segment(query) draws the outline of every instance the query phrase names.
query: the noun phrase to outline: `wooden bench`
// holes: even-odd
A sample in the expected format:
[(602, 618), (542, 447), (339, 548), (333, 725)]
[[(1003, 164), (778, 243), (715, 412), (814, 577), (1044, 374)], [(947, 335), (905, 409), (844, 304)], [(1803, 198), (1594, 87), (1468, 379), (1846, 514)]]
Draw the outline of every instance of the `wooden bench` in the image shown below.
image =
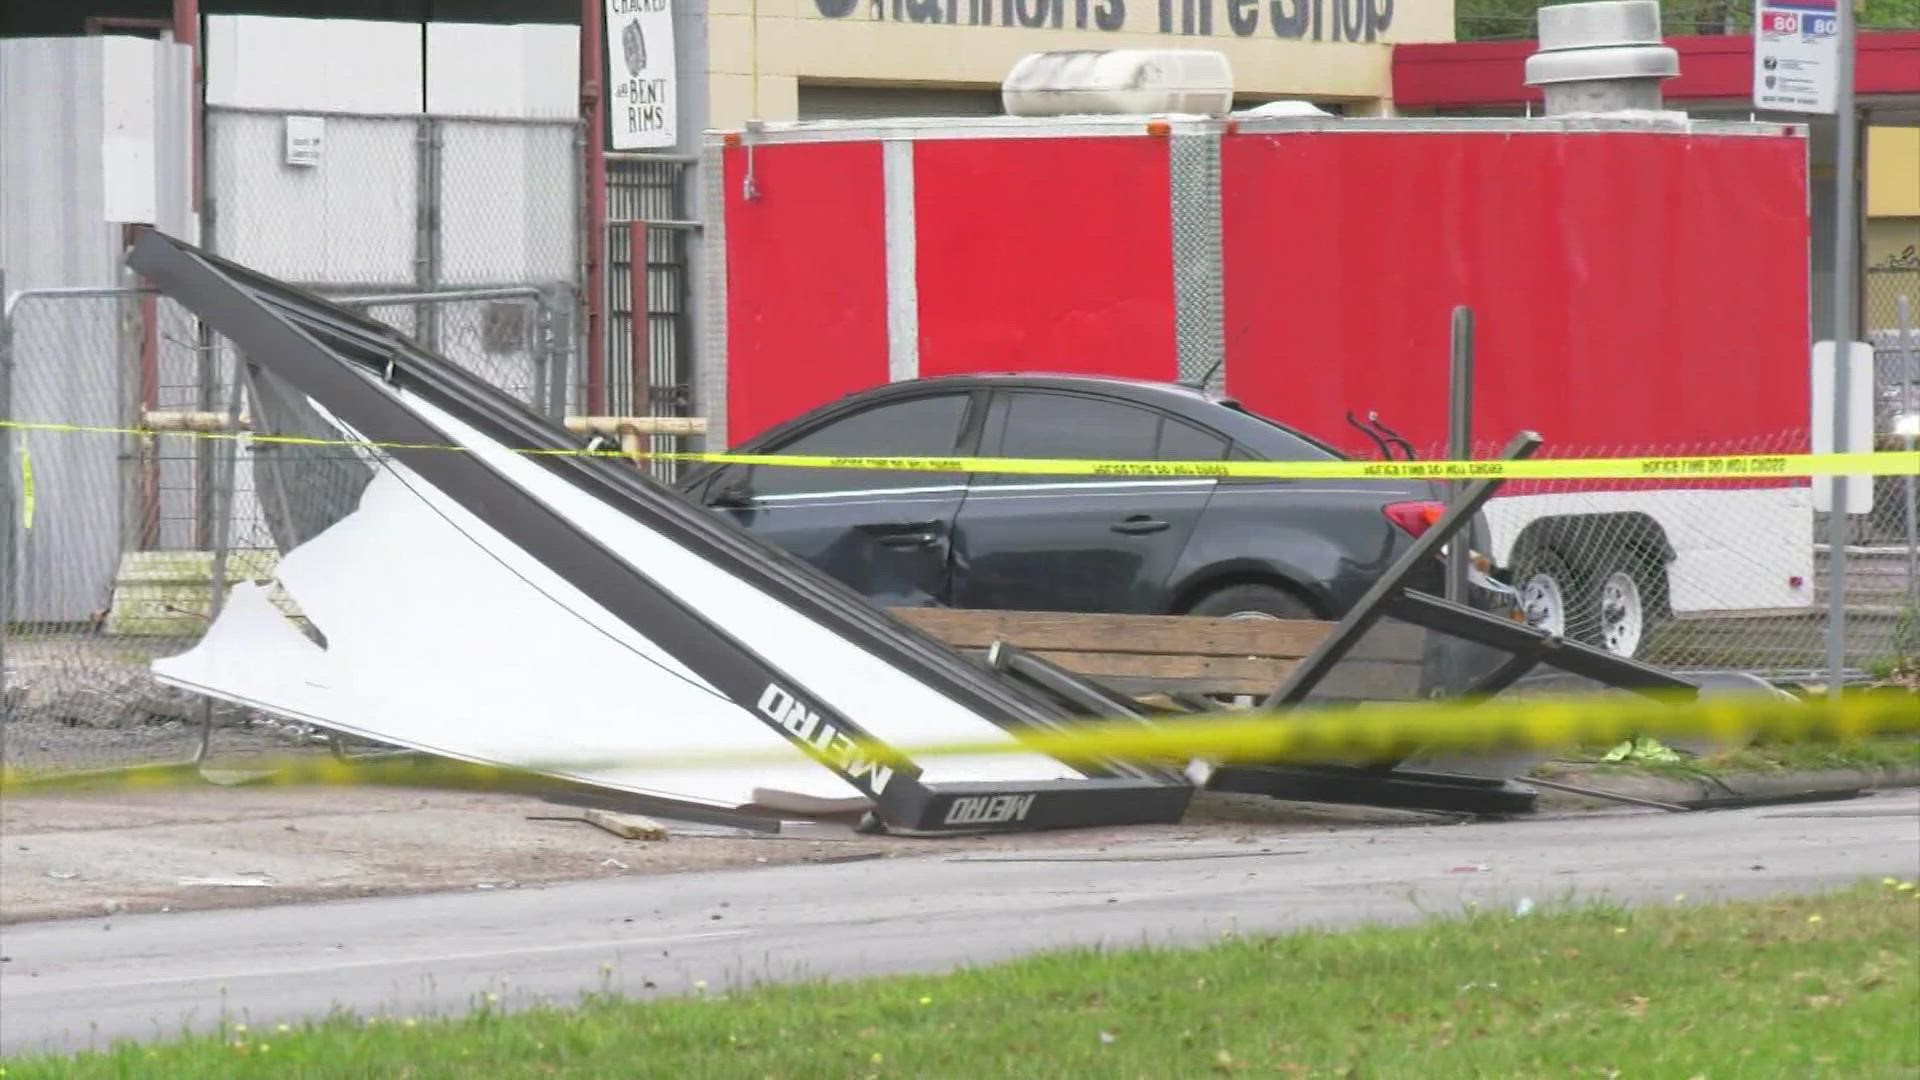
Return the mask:
[[(1331, 629), (1332, 623), (1313, 621), (901, 608), (891, 614), (963, 653), (981, 658), (996, 640), (1017, 646), (1061, 667), (1136, 698), (1179, 693), (1226, 697), (1263, 697), (1274, 690)], [(1423, 695), (1425, 632), (1403, 624), (1382, 624), (1367, 634), (1313, 695), (1313, 700), (1406, 700)]]

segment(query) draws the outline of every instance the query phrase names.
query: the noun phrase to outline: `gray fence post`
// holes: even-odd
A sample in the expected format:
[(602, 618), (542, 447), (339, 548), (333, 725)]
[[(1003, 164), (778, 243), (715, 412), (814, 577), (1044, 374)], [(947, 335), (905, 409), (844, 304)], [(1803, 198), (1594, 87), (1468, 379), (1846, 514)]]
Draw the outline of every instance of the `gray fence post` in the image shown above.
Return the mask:
[(224, 604), (238, 461), (240, 451), (239, 436), (241, 429), (238, 422), (244, 402), (241, 371), (245, 359), (235, 356), (234, 370), (228, 396), (226, 434), (216, 446), (220, 475), (214, 491), (214, 525), (209, 604), (209, 623), (219, 617)]
[[(1469, 306), (1459, 305), (1452, 310), (1449, 377), (1449, 395), (1448, 456), (1458, 462), (1472, 457), (1471, 425), (1473, 394), (1474, 328), (1473, 311)], [(1445, 598), (1457, 604), (1467, 604), (1470, 589), (1469, 528), (1448, 547)], [(1470, 482), (1458, 481), (1451, 484), (1450, 502), (1461, 500)]]
[[(1832, 416), (1815, 419), (1833, 427), (1832, 452), (1843, 453), (1849, 448), (1850, 348), (1857, 334), (1856, 280), (1863, 255), (1857, 246), (1859, 207), (1856, 174), (1860, 118), (1855, 106), (1854, 68), (1856, 41), (1852, 4), (1841, 3), (1836, 9), (1838, 60), (1835, 66), (1837, 144), (1836, 159), (1832, 334), (1836, 368), (1833, 377)], [(1846, 576), (1851, 527), (1848, 498), (1853, 484), (1872, 479), (1836, 476), (1831, 481), (1832, 498), (1828, 524), (1830, 558), (1827, 638), (1828, 696), (1837, 699), (1844, 694), (1847, 618)]]
[[(238, 422), (243, 402), (243, 371), (246, 360), (235, 354), (225, 416), (224, 432), (230, 437), (220, 439), (215, 445), (215, 456), (218, 463), (219, 479), (212, 493), (213, 510), (212, 563), (209, 576), (208, 628), (221, 616), (225, 598), (233, 507), (237, 477), (237, 466), (240, 449), (238, 438), (241, 429)], [(204, 697), (200, 704), (201, 733), (194, 759), (196, 765), (204, 764), (210, 755), (215, 721), (213, 697)]]
[[(440, 159), (441, 131), (436, 119), (422, 115), (416, 127), (416, 201), (415, 282), (418, 291), (424, 293), (436, 289), (440, 275), (440, 216), (441, 194)], [(439, 313), (437, 305), (423, 302), (415, 307), (415, 325), (413, 337), (429, 351), (439, 352)]]
[[(592, 279), (589, 270), (590, 242), (588, 232), (595, 218), (590, 201), (597, 199), (603, 208), (610, 196), (604, 179), (599, 190), (588, 192), (585, 172), (589, 142), (587, 123), (583, 121), (574, 124), (570, 179), (572, 191), (574, 265), (573, 270), (572, 301), (577, 304), (587, 295)], [(587, 367), (597, 362), (591, 351), (591, 342), (586, 342), (580, 347), (580, 385), (585, 386)], [(570, 306), (564, 321), (567, 327), (567, 351), (570, 363), (574, 351), (572, 338), (573, 310)], [(603, 305), (602, 311), (611, 311), (611, 292), (603, 287), (600, 295), (591, 297), (591, 302)], [(557, 398), (558, 412), (562, 417), (571, 405), (570, 394)], [(590, 406), (583, 394), (581, 413), (589, 412)], [(604, 161), (604, 150), (595, 151)], [(562, 381), (571, 376), (570, 370)]]
[[(158, 404), (145, 399), (144, 353), (147, 333), (143, 299), (136, 291), (140, 285), (139, 277), (123, 267), (120, 276), (122, 289), (131, 290), (113, 301), (114, 340), (117, 351), (113, 379), (115, 416), (126, 427), (145, 427), (144, 409)], [(120, 445), (119, 466), (117, 471), (120, 545), (122, 552), (143, 550), (147, 533), (141, 490), (145, 471), (150, 467), (157, 470), (166, 454), (155, 441), (123, 433), (117, 439)]]
[(543, 388), (536, 395), (544, 394), (546, 411), (556, 420), (563, 419), (569, 408), (570, 378), (572, 374), (573, 342), (572, 311), (574, 299), (573, 291), (562, 284), (542, 288), (538, 307), (536, 356), (539, 369), (545, 376)]
[[(1903, 363), (1903, 380), (1901, 404), (1909, 424), (1920, 423), (1920, 392), (1916, 386), (1920, 381), (1920, 349), (1913, 337), (1910, 297), (1901, 295), (1896, 298), (1896, 313)], [(1916, 511), (1916, 477), (1909, 475), (1904, 478), (1904, 535), (1907, 559), (1907, 583), (1912, 617), (1920, 619), (1920, 534)], [(1910, 428), (1904, 436), (1904, 450), (1911, 454), (1916, 448), (1916, 437), (1919, 433)]]
[[(0, 428), (0, 759), (4, 759), (7, 722), (11, 720), (13, 695), (6, 665), (6, 642), (13, 621), (15, 588), (18, 579), (15, 564), (14, 502), (12, 428)], [(13, 375), (12, 312), (7, 300), (4, 269), (0, 269), (0, 417), (12, 421), (12, 379)]]

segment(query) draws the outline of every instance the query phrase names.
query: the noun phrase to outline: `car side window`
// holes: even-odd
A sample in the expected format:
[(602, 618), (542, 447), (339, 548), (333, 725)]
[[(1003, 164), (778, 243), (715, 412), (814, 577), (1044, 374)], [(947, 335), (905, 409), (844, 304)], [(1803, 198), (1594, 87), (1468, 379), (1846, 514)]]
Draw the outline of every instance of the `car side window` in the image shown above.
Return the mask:
[[(1228, 440), (1149, 408), (1114, 400), (1074, 394), (1031, 391), (996, 394), (987, 422), (987, 446), (997, 446), (996, 456), (1015, 458), (1051, 458), (1075, 460), (1218, 460), (1226, 454)], [(982, 476), (984, 484), (1097, 479), (1089, 476), (1013, 474)]]
[[(964, 393), (920, 397), (882, 404), (839, 418), (769, 451), (775, 454), (823, 456), (875, 456), (934, 457), (954, 454), (970, 398)], [(881, 490), (963, 482), (957, 474), (851, 469), (794, 468), (758, 466), (745, 470), (744, 493), (753, 498), (853, 490)], [(727, 476), (717, 482), (716, 490), (729, 486)]]
[(1220, 461), (1225, 457), (1229, 444), (1227, 438), (1169, 416), (1162, 418), (1159, 442), (1156, 459), (1163, 461)]

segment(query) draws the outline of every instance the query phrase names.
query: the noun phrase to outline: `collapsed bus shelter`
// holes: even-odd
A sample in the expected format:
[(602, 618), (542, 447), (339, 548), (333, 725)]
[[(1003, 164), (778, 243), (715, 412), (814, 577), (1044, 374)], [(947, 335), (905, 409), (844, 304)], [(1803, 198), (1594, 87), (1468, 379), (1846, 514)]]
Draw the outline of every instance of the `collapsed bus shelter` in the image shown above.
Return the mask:
[[(1530, 808), (1532, 793), (1505, 778), (1408, 771), (1399, 759), (1334, 770), (1289, 765), (1180, 768), (1124, 761), (1067, 762), (1022, 749), (1019, 737), (1122, 716), (1150, 725), (1208, 713), (1212, 703), (1186, 695), (1175, 708), (1147, 709), (1125, 694), (1002, 641), (978, 664), (808, 567), (680, 498), (615, 455), (581, 454), (590, 444), (388, 327), (151, 230), (139, 237), (128, 262), (244, 354), (257, 432), (254, 476), (280, 556), (274, 588), (242, 581), (198, 647), (153, 665), (168, 684), (329, 729), (456, 759), (539, 769), (563, 783), (603, 791), (675, 817), (738, 821), (770, 813), (868, 810), (870, 826), (898, 831), (949, 832), (1179, 821), (1197, 787), (1302, 799), (1508, 812)], [(1390, 697), (1498, 696), (1541, 667), (1627, 691), (1698, 693), (1698, 682), (1410, 590), (1406, 583), (1475, 517), (1500, 481), (1477, 479), (1265, 699), (1267, 710), (1356, 704), (1374, 692), (1344, 687), (1340, 668), (1362, 638), (1389, 618), (1424, 633), (1411, 658), (1416, 678)], [(918, 761), (860, 747), (1003, 740), (999, 753)], [(1506, 448), (1508, 458), (1532, 455), (1541, 439), (1525, 432)], [(708, 756), (698, 768), (661, 767), (678, 753)], [(543, 769), (551, 761), (607, 764)], [(766, 763), (783, 744), (792, 760)]]
[[(1776, 693), (1760, 680), (1734, 674), (1691, 678), (1415, 590), (1407, 582), (1458, 537), (1503, 483), (1488, 477), (1467, 484), (1440, 519), (1409, 547), (1357, 605), (1294, 665), (1290, 673), (1258, 705), (1283, 723), (1287, 709), (1349, 708), (1374, 700), (1413, 700), (1455, 697), (1486, 701), (1511, 693), (1622, 692), (1669, 700), (1725, 691)], [(1415, 758), (1394, 757), (1355, 765), (1274, 764), (1188, 767), (1187, 774), (1206, 790), (1264, 795), (1291, 801), (1342, 803), (1493, 814), (1531, 811), (1537, 792), (1513, 777), (1511, 765), (1442, 759), (1440, 768), (1420, 768)], [(997, 643), (987, 652), (990, 665), (1087, 713), (1177, 724), (1183, 719), (1218, 714), (1219, 702), (1201, 695), (1175, 693), (1173, 710), (1153, 710), (1016, 645)], [(1504, 460), (1530, 457), (1543, 441), (1528, 431), (1513, 438), (1501, 455)]]
[(1061, 727), (1068, 713), (896, 625), (834, 583), (714, 519), (620, 463), (577, 453), (583, 442), (392, 330), (157, 233), (142, 233), (129, 264), (227, 338), (249, 359), (263, 429), (333, 444), (277, 447), (255, 463), (270, 508), (280, 498), (278, 582), (303, 617), (297, 624), (259, 586), (241, 583), (199, 647), (154, 665), (162, 680), (225, 700), (422, 751), (475, 761), (658, 759), (682, 751), (759, 753), (784, 742), (797, 751), (792, 766), (651, 772), (616, 767), (561, 777), (682, 804), (680, 812), (724, 815), (769, 798), (868, 799), (887, 824), (917, 831), (977, 825), (978, 800), (1010, 795), (1025, 827), (1177, 820), (1191, 793), (1181, 777), (1122, 764), (1076, 770), (1037, 755), (1012, 753), (976, 760), (882, 763), (855, 751), (855, 743), (979, 739)]

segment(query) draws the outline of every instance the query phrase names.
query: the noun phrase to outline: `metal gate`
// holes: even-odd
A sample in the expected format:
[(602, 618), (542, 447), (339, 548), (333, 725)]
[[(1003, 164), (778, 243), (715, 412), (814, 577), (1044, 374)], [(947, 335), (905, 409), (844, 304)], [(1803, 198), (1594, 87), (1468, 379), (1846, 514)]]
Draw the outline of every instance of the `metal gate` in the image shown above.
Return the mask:
[[(684, 417), (692, 415), (694, 366), (690, 263), (700, 224), (688, 215), (688, 186), (695, 159), (654, 155), (607, 154), (608, 238), (606, 377), (608, 412), (624, 416)], [(678, 449), (678, 437), (652, 436), (649, 449), (659, 453)], [(678, 472), (674, 462), (654, 462), (650, 468), (655, 477), (670, 481)], [(643, 272), (636, 274), (636, 253)]]

